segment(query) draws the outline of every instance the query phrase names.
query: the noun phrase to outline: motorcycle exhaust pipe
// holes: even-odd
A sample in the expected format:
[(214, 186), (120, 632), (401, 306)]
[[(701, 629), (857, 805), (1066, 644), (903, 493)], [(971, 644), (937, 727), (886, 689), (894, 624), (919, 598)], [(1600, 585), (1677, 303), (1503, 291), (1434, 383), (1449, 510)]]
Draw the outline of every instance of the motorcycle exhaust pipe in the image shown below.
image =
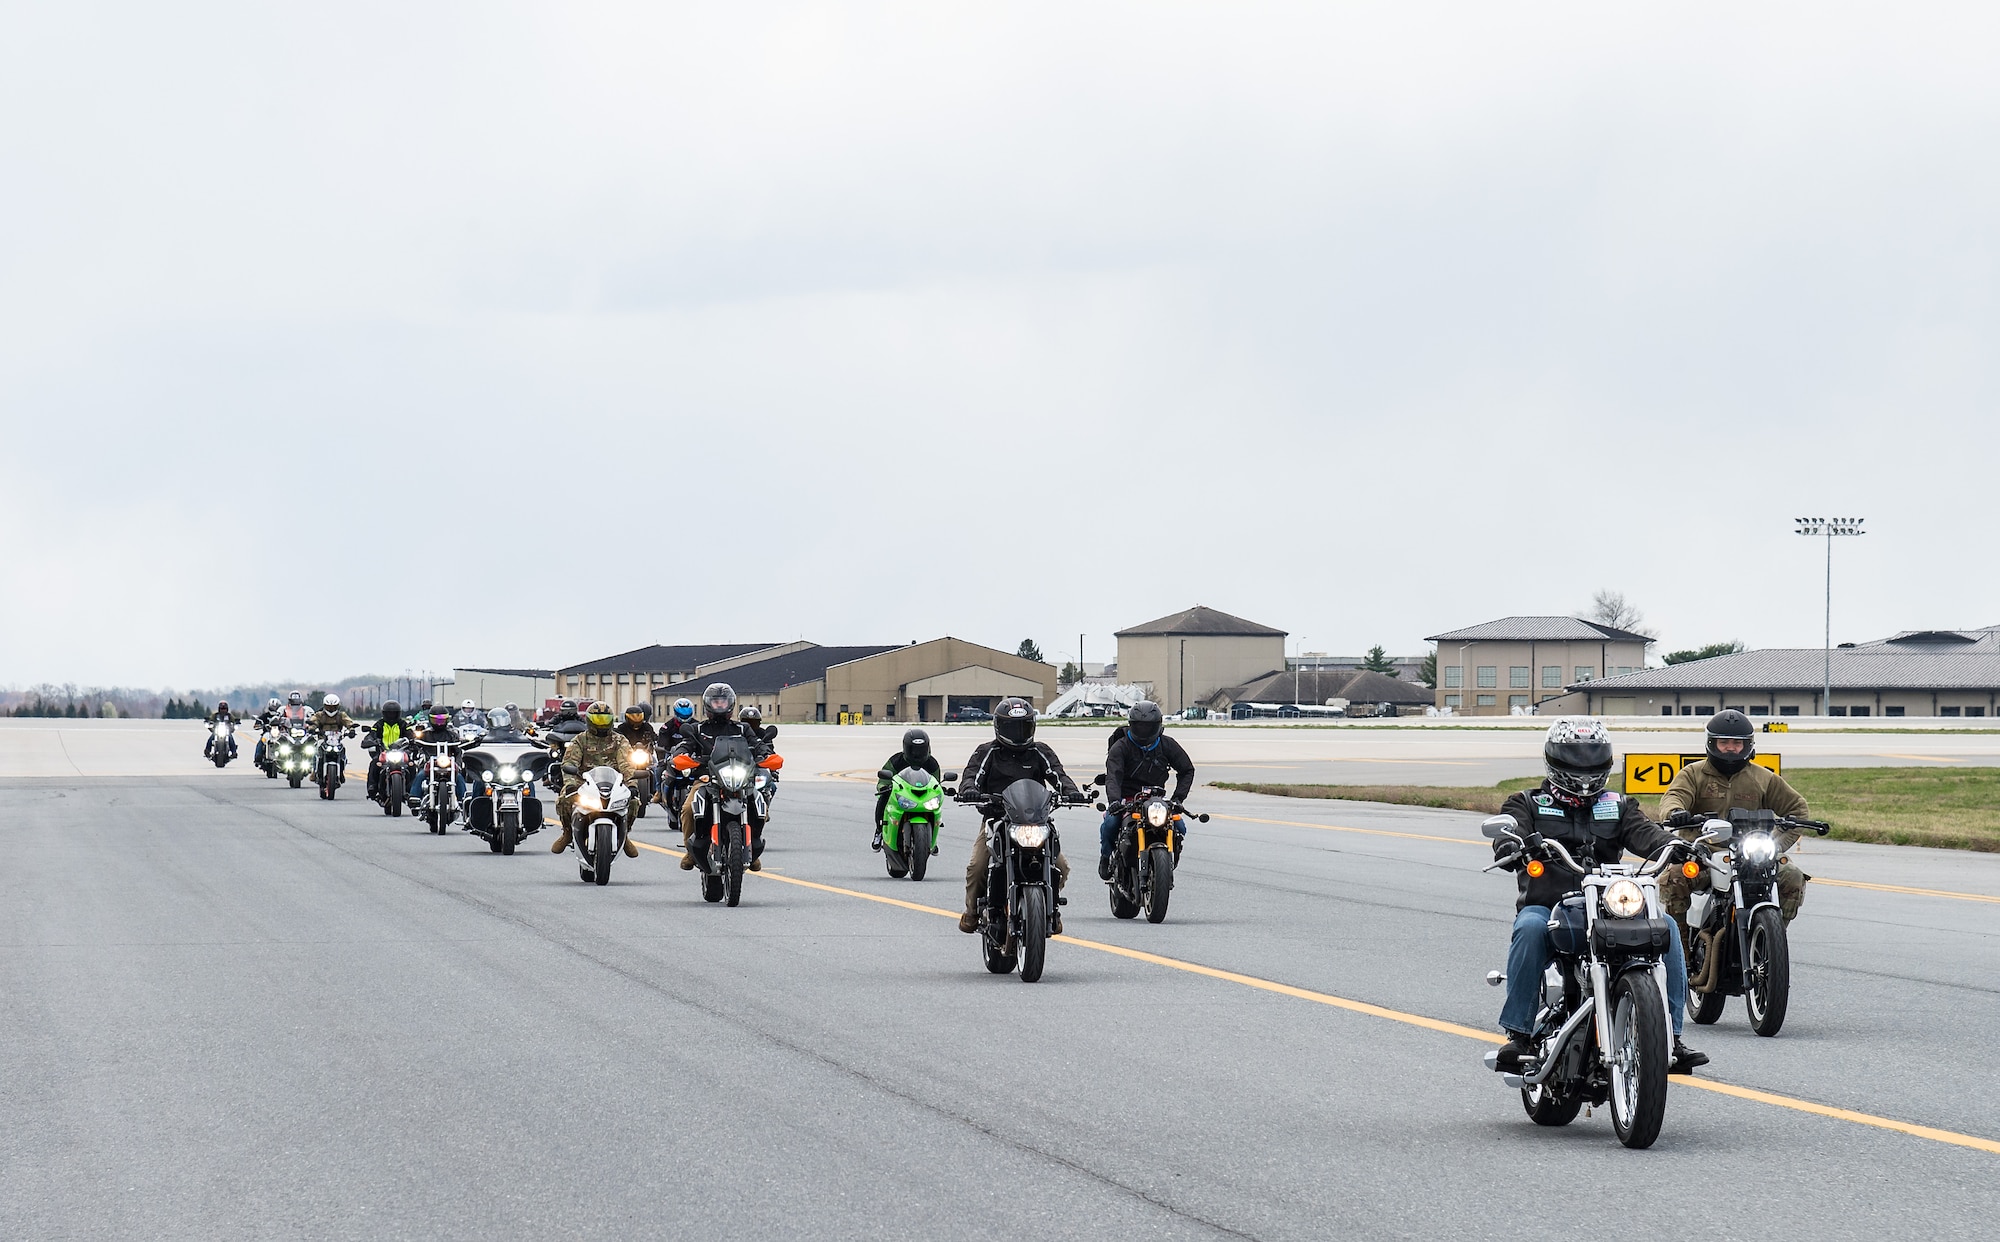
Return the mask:
[(1720, 935), (1719, 928), (1697, 932), (1704, 948), (1703, 971), (1699, 978), (1690, 978), (1687, 985), (1690, 992), (1709, 992), (1716, 984), (1721, 970), (1720, 955), (1717, 951)]
[(1552, 1050), (1541, 1064), (1531, 1073), (1520, 1076), (1525, 1086), (1539, 1086), (1549, 1078), (1560, 1063), (1584, 1022), (1591, 1017), (1595, 1003), (1587, 997), (1552, 1041)]

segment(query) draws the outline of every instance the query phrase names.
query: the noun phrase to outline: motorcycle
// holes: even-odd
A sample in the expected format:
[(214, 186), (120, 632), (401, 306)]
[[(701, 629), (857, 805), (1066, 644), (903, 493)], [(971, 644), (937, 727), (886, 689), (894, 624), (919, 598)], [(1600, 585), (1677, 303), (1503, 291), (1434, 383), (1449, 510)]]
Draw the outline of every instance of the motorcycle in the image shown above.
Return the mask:
[[(1709, 1025), (1719, 1020), (1729, 996), (1742, 995), (1752, 1029), (1764, 1038), (1778, 1034), (1785, 1020), (1789, 996), (1789, 945), (1777, 895), (1778, 832), (1811, 831), (1826, 836), (1831, 825), (1818, 821), (1781, 817), (1770, 811), (1732, 808), (1726, 817), (1703, 821), (1697, 856), (1682, 865), (1690, 884), (1686, 943), (1689, 1015), (1698, 1024)], [(1678, 815), (1668, 820), (1669, 828), (1693, 822), (1692, 817)]]
[(530, 750), (517, 757), (503, 760), (475, 753), (467, 757), (469, 769), (477, 779), (465, 808), (467, 830), (485, 840), (494, 854), (513, 855), (520, 840), (540, 830), (545, 822), (542, 801), (533, 795), (533, 783), (544, 778), (550, 760), (545, 752)]
[[(1664, 1119), (1672, 1045), (1663, 958), (1671, 942), (1672, 925), (1657, 899), (1657, 873), (1670, 855), (1687, 847), (1677, 841), (1663, 848), (1657, 862), (1580, 866), (1561, 843), (1534, 834), (1524, 837), (1515, 818), (1503, 814), (1484, 821), (1484, 836), (1510, 844), (1512, 851), (1484, 870), (1493, 871), (1524, 862), (1530, 876), (1539, 877), (1549, 865), (1563, 865), (1576, 874), (1579, 887), (1553, 907), (1548, 922), (1552, 959), (1542, 979), (1542, 1001), (1532, 1034), (1533, 1050), (1515, 1072), (1503, 1072), (1503, 1082), (1520, 1091), (1526, 1113), (1538, 1126), (1566, 1126), (1585, 1106), (1609, 1103), (1614, 1131), (1624, 1147), (1647, 1148), (1656, 1140)], [(1497, 1048), (1484, 1056), (1487, 1068), (1499, 1073)], [(1489, 972), (1487, 982), (1498, 987), (1507, 981), (1503, 971)]]
[[(766, 804), (757, 788), (756, 772), (781, 770), (783, 757), (773, 754), (757, 760), (747, 739), (732, 736), (717, 738), (705, 762), (686, 752), (674, 756), (673, 767), (686, 774), (705, 766), (711, 779), (688, 794), (701, 799), (694, 816), (695, 830), (689, 837), (704, 900), (734, 907), (740, 903), (743, 873), (755, 855), (757, 825), (765, 818)], [(704, 819), (707, 823), (706, 834), (700, 829)]]
[(642, 745), (633, 745), (627, 755), (628, 764), (635, 774), (632, 784), (638, 801), (636, 813), (638, 817), (646, 817), (648, 804), (652, 801), (655, 787), (653, 772), (653, 757), (649, 748)]
[(601, 886), (608, 885), (613, 861), (623, 847), (628, 831), (628, 813), (633, 791), (616, 768), (598, 766), (582, 774), (571, 817), (570, 828), (574, 847), (580, 855), (579, 872), (581, 880)]
[(337, 790), (345, 780), (345, 757), (343, 739), (355, 736), (352, 730), (343, 731), (329, 729), (319, 732), (316, 744), (315, 774), (321, 798), (325, 800), (334, 799)]
[[(1143, 909), (1149, 922), (1156, 924), (1163, 922), (1167, 914), (1178, 856), (1183, 809), (1168, 799), (1163, 789), (1147, 786), (1117, 805), (1118, 829), (1112, 856), (1112, 875), (1108, 885), (1111, 911), (1115, 918), (1132, 919)], [(1207, 823), (1209, 817), (1204, 813), (1196, 815), (1197, 822)], [(1100, 774), (1093, 782), (1101, 786), (1106, 778)]]
[(410, 776), (409, 742), (399, 741), (382, 749), (380, 762), (378, 796), (385, 816), (399, 817), (403, 814)]
[(279, 775), (276, 752), (276, 748), (283, 730), (278, 724), (258, 719), (255, 726), (260, 736), (253, 755), (253, 763), (271, 779), (276, 779)]
[(456, 760), (451, 752), (459, 743), (452, 741), (431, 742), (419, 740), (414, 743), (422, 757), (419, 761), (425, 765), (425, 784), (417, 812), (426, 822), (432, 835), (443, 835), (459, 813), (455, 776)]
[(217, 720), (210, 727), (209, 757), (216, 768), (223, 768), (234, 756), (233, 723), (227, 720)]
[[(912, 767), (896, 772), (884, 767), (876, 775), (891, 782), (882, 825), (882, 852), (889, 877), (920, 881), (925, 878), (929, 858), (938, 852), (937, 835), (941, 825), (941, 808), (944, 789), (939, 779), (923, 769)], [(941, 780), (952, 783), (960, 778), (957, 771), (946, 771)]]
[(281, 772), (288, 781), (291, 788), (297, 789), (314, 769), (314, 758), (318, 744), (308, 736), (303, 723), (295, 722), (287, 724), (277, 739), (274, 775)]
[(1022, 981), (1030, 984), (1041, 979), (1056, 907), (1066, 902), (1060, 895), (1055, 861), (1061, 850), (1052, 819), (1057, 805), (1085, 805), (1085, 797), (1063, 799), (1039, 781), (1023, 778), (1012, 783), (998, 799), (980, 799), (983, 831), (988, 834), (990, 861), (986, 890), (987, 913), (979, 928), (985, 967), (993, 974), (1011, 973), (1018, 967)]

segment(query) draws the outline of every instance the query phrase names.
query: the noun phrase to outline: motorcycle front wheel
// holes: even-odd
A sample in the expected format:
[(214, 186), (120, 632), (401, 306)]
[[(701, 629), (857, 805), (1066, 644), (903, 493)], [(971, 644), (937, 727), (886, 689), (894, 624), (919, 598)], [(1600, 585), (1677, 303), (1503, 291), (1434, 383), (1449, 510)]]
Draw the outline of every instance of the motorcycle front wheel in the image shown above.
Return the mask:
[(1049, 926), (1047, 899), (1047, 889), (1035, 884), (1022, 890), (1022, 932), (1020, 952), (1020, 977), (1025, 984), (1039, 981), (1043, 973)]
[(1150, 880), (1146, 893), (1146, 917), (1149, 922), (1155, 924), (1163, 922), (1167, 914), (1173, 881), (1174, 861), (1170, 850), (1163, 845), (1150, 848), (1148, 852)]
[(1779, 911), (1765, 906), (1752, 915), (1748, 938), (1749, 961), (1745, 965), (1745, 1003), (1752, 1028), (1760, 1037), (1776, 1036), (1785, 1022), (1789, 996), (1789, 953), (1787, 936)]
[(514, 855), (520, 836), (520, 827), (518, 813), (504, 812), (499, 817), (497, 832), (501, 854), (507, 856)]
[(908, 877), (912, 881), (922, 881), (925, 877), (932, 846), (933, 828), (930, 824), (921, 821), (911, 824), (905, 824), (900, 840), (904, 847)]
[(1652, 1146), (1663, 1124), (1668, 1084), (1669, 1056), (1666, 1013), (1660, 992), (1650, 971), (1632, 970), (1619, 976), (1611, 991), (1612, 1021), (1610, 1025), (1611, 1046), (1607, 1053), (1611, 1074), (1610, 1106), (1615, 1133), (1623, 1145), (1637, 1150)]
[(289, 786), (294, 789), (298, 789), (302, 786), (303, 774), (294, 772), (288, 775)]

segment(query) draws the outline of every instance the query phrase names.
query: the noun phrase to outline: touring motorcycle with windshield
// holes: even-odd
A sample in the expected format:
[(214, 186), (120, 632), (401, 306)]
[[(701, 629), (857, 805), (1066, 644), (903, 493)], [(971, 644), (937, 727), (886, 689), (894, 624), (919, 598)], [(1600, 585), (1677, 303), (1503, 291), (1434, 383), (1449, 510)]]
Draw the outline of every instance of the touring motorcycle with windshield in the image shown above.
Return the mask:
[(1779, 834), (1809, 831), (1825, 836), (1831, 825), (1818, 821), (1780, 817), (1773, 811), (1732, 808), (1725, 817), (1706, 819), (1684, 813), (1670, 817), (1665, 826), (1675, 828), (1700, 824), (1697, 855), (1681, 865), (1691, 884), (1686, 941), (1689, 1016), (1699, 1025), (1717, 1022), (1729, 996), (1742, 996), (1752, 1029), (1760, 1036), (1776, 1036), (1785, 1022), (1789, 996), (1789, 950), (1787, 932), (1778, 901), (1777, 874), (1781, 856)]
[(305, 778), (314, 773), (317, 744), (302, 721), (285, 722), (273, 739), (274, 775), (282, 774), (292, 789), (300, 788)]
[[(1118, 919), (1133, 919), (1142, 909), (1150, 923), (1162, 923), (1167, 914), (1180, 847), (1183, 808), (1170, 800), (1162, 787), (1143, 787), (1111, 809), (1116, 814), (1118, 827), (1112, 857), (1112, 874), (1108, 884), (1111, 912)], [(1100, 773), (1092, 783), (1102, 786), (1108, 778)], [(1207, 823), (1207, 813), (1197, 814), (1197, 822)]]
[(521, 839), (540, 830), (544, 821), (542, 800), (534, 796), (534, 783), (544, 778), (551, 758), (546, 752), (530, 749), (518, 755), (504, 759), (475, 751), (463, 757), (473, 784), (465, 808), (466, 830), (486, 841), (492, 853), (512, 855)]
[[(939, 778), (922, 768), (910, 767), (897, 772), (885, 767), (877, 772), (878, 779), (889, 780), (890, 787), (881, 827), (883, 856), (889, 877), (922, 881), (925, 877), (929, 858), (938, 853), (938, 832), (941, 826), (941, 806), (946, 792)], [(956, 782), (960, 774), (949, 770), (942, 775), (943, 782)]]
[(1059, 837), (1053, 823), (1053, 811), (1060, 805), (1083, 805), (1089, 800), (1081, 795), (1066, 799), (1039, 781), (1025, 778), (1011, 783), (998, 798), (972, 798), (981, 809), (983, 831), (988, 834), (990, 861), (985, 894), (987, 913), (979, 928), (983, 957), (989, 973), (1006, 974), (1018, 969), (1023, 982), (1033, 983), (1041, 978), (1057, 905), (1062, 904), (1056, 860), (1060, 853)]
[[(1553, 907), (1547, 924), (1552, 960), (1542, 980), (1542, 1000), (1532, 1034), (1533, 1052), (1503, 1081), (1520, 1091), (1526, 1113), (1539, 1126), (1566, 1126), (1585, 1106), (1609, 1103), (1614, 1131), (1624, 1147), (1645, 1149), (1655, 1141), (1663, 1123), (1672, 1046), (1663, 957), (1671, 942), (1671, 924), (1658, 901), (1657, 874), (1667, 859), (1688, 847), (1675, 840), (1662, 848), (1659, 858), (1637, 866), (1620, 863), (1581, 867), (1560, 842), (1522, 831), (1513, 816), (1499, 814), (1483, 823), (1484, 836), (1511, 846), (1487, 871), (1522, 865), (1537, 879), (1550, 867), (1563, 867), (1575, 876), (1577, 887)], [(1506, 983), (1505, 973), (1494, 970), (1486, 979), (1497, 987)], [(1486, 1053), (1487, 1068), (1498, 1071), (1498, 1049)]]
[(743, 875), (755, 855), (757, 825), (764, 822), (768, 809), (755, 777), (760, 770), (775, 772), (783, 767), (782, 757), (773, 753), (758, 760), (748, 740), (739, 736), (717, 737), (705, 760), (684, 750), (673, 757), (672, 765), (684, 774), (704, 770), (708, 779), (697, 784), (688, 796), (698, 798), (689, 842), (704, 901), (734, 906), (740, 903)]

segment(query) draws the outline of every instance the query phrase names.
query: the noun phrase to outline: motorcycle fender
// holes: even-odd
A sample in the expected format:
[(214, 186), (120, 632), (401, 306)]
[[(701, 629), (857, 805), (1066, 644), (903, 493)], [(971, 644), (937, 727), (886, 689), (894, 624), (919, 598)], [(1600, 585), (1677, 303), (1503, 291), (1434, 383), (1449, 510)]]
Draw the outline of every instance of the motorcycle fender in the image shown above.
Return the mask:
[(734, 817), (741, 817), (745, 814), (746, 808), (743, 799), (731, 797), (723, 801), (722, 808), (724, 814)]
[(1740, 916), (1741, 921), (1746, 928), (1755, 912), (1759, 910), (1767, 908), (1780, 911), (1782, 916), (1781, 908), (1778, 901), (1768, 899), (1751, 905), (1747, 909), (1743, 910)]

